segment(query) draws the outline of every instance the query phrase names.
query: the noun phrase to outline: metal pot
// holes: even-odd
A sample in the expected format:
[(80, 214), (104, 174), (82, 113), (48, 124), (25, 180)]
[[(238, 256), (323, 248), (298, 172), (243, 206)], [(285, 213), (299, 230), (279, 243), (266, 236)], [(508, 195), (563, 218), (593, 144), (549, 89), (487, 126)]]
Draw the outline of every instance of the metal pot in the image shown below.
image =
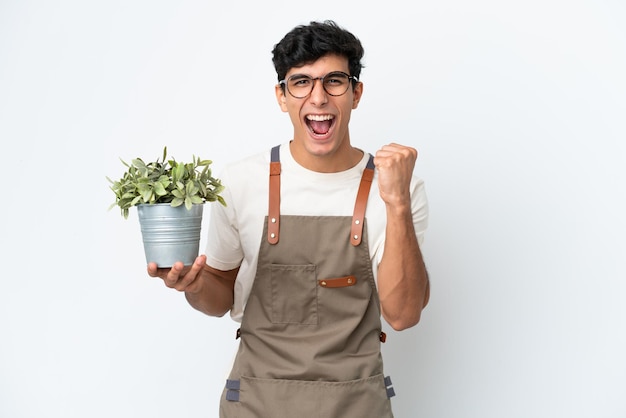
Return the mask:
[(142, 204), (137, 206), (138, 214), (143, 240), (146, 262), (155, 262), (160, 267), (171, 267), (175, 262), (180, 261), (187, 265), (191, 265), (199, 253), (199, 245), (204, 204), (196, 204), (189, 210), (183, 205), (173, 208), (168, 202), (158, 204)]

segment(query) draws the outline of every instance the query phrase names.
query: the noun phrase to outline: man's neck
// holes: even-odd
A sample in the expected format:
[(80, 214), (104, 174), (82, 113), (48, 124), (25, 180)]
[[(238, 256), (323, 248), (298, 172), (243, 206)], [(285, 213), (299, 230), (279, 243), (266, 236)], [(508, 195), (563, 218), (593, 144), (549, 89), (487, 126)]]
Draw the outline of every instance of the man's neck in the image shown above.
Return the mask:
[(293, 159), (300, 165), (309, 170), (322, 173), (332, 173), (345, 171), (357, 165), (361, 160), (364, 152), (349, 145), (347, 147), (341, 148), (330, 154), (316, 155), (311, 153), (293, 141), (290, 141), (290, 151)]

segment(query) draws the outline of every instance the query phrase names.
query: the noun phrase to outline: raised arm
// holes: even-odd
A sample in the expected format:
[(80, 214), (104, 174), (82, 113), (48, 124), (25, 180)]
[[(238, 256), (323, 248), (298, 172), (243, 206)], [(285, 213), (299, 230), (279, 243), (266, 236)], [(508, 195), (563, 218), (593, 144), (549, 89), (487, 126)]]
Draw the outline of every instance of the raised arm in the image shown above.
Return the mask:
[(396, 144), (390, 144), (383, 147), (376, 153), (374, 162), (378, 170), (378, 181), (381, 197), (386, 205), (387, 220), (384, 253), (378, 268), (378, 288), (383, 316), (394, 330), (402, 330), (416, 325), (420, 319), (421, 312), (428, 302), (430, 289), (428, 276), (417, 239), (413, 222), (411, 207), (410, 184), (417, 155), (416, 149)]

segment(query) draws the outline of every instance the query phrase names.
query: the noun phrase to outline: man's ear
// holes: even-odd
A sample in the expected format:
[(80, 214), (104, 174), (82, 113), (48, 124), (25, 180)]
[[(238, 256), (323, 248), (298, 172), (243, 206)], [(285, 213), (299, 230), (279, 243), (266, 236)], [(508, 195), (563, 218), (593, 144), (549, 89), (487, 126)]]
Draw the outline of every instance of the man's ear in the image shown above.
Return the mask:
[(353, 102), (352, 109), (356, 109), (357, 108), (363, 93), (363, 83), (359, 81), (356, 85), (354, 89), (353, 96)]
[(275, 93), (277, 101), (280, 107), (283, 112), (288, 112), (287, 106), (286, 103), (286, 98), (285, 93), (283, 90), (282, 85), (278, 84), (275, 87)]

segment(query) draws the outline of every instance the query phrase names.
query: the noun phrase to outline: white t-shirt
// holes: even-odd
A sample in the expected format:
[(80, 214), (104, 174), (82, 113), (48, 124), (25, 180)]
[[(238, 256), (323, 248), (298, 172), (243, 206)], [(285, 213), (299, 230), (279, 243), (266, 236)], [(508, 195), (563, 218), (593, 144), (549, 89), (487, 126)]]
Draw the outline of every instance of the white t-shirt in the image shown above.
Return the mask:
[[(265, 218), (268, 208), (270, 150), (228, 165), (219, 177), (226, 188), (222, 194), (228, 207), (212, 203), (206, 251), (208, 265), (220, 270), (229, 270), (240, 267), (234, 290), (234, 304), (231, 310), (231, 317), (239, 323), (256, 274), (258, 255), (262, 237)], [(352, 216), (361, 176), (370, 155), (365, 152), (361, 161), (351, 169), (335, 173), (320, 173), (309, 170), (301, 166), (292, 158), (288, 143), (281, 145), (280, 152), (281, 172), (280, 213), (284, 215), (325, 216)], [(386, 218), (385, 205), (379, 194), (377, 176), (375, 172), (366, 209), (366, 226), (373, 273), (377, 278), (377, 266), (381, 259), (384, 247)], [(428, 205), (423, 180), (413, 176), (411, 188), (413, 221), (419, 244), (422, 244), (428, 221)]]

